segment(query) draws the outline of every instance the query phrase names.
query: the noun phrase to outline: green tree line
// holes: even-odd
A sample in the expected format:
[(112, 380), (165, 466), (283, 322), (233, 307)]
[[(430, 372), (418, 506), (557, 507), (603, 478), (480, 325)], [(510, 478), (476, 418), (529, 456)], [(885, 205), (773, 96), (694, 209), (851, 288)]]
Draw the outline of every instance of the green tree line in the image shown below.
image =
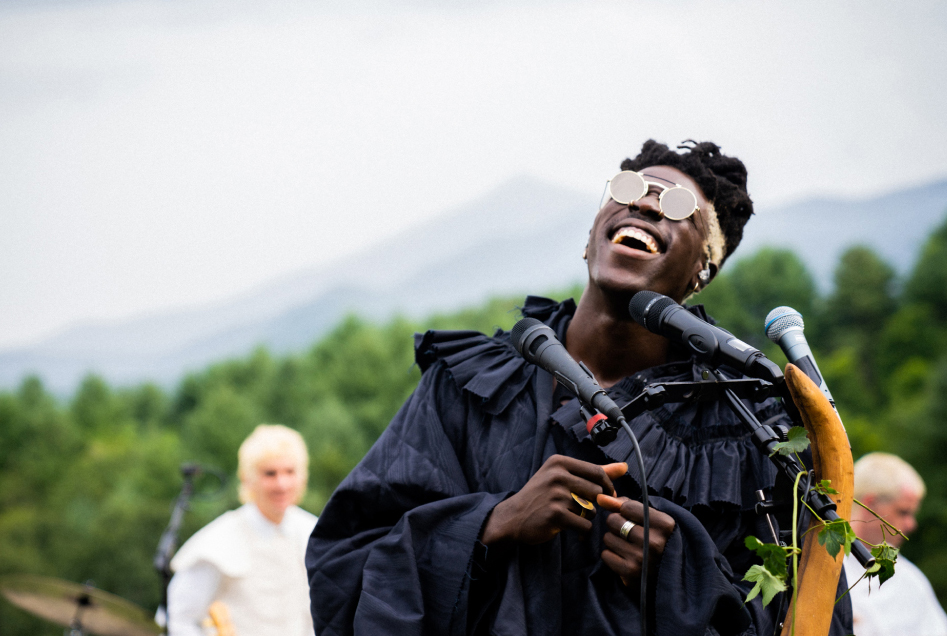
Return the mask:
[[(297, 428), (306, 439), (311, 453), (310, 487), (302, 506), (318, 514), (336, 486), (365, 453), (418, 382), (419, 372), (413, 361), (413, 333), (429, 329), (476, 329), (487, 333), (514, 325), (522, 298), (497, 298), (477, 307), (416, 322), (399, 317), (380, 325), (350, 315), (308, 350), (294, 355), (273, 355), (264, 348), (186, 376), (172, 391), (148, 384), (127, 388), (114, 388), (97, 376), (88, 376), (69, 400), (57, 400), (36, 377), (26, 378), (16, 390), (0, 393), (0, 574), (41, 574), (78, 582), (92, 580), (96, 586), (153, 610), (160, 600), (160, 581), (150, 562), (182, 483), (180, 464), (195, 461), (234, 476), (238, 445), (259, 422), (281, 423)], [(803, 313), (808, 337), (847, 427), (855, 456), (874, 450), (897, 452), (917, 467), (930, 488), (919, 518), (920, 527), (903, 551), (928, 574), (943, 604), (947, 595), (947, 470), (940, 458), (947, 454), (947, 222), (930, 235), (913, 268), (903, 279), (871, 249), (858, 245), (845, 252), (837, 266), (831, 291), (821, 294), (810, 272), (793, 252), (769, 247), (729, 264), (708, 288), (690, 301), (704, 303), (720, 325), (765, 351), (775, 362), (786, 363), (780, 351), (763, 335), (763, 318), (774, 306), (789, 305)], [(221, 492), (212, 478), (203, 478), (181, 531), (182, 540), (237, 502), (234, 478)], [(61, 629), (31, 616), (4, 601), (0, 603), (0, 633), (11, 636), (61, 634)], [(580, 286), (552, 296), (578, 297)]]

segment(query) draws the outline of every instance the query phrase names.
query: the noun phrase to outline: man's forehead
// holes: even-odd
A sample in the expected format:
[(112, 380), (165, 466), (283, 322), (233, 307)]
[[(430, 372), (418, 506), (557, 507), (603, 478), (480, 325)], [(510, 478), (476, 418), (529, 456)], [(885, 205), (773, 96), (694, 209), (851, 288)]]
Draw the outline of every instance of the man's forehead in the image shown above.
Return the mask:
[(697, 183), (691, 176), (677, 168), (671, 166), (661, 165), (656, 166), (649, 166), (639, 171), (647, 179), (654, 179), (670, 185), (680, 184), (685, 186), (694, 191), (697, 196), (706, 200), (706, 195)]
[(648, 173), (647, 171), (642, 171), (642, 175), (647, 178), (654, 179), (661, 181), (670, 185), (675, 185), (676, 181), (669, 179), (664, 178), (652, 173)]
[(894, 497), (877, 494), (871, 495), (865, 498), (873, 500), (875, 507), (881, 507), (891, 510), (899, 510), (916, 509), (920, 506), (921, 500), (920, 494), (908, 487), (901, 487), (898, 491), (898, 495)]

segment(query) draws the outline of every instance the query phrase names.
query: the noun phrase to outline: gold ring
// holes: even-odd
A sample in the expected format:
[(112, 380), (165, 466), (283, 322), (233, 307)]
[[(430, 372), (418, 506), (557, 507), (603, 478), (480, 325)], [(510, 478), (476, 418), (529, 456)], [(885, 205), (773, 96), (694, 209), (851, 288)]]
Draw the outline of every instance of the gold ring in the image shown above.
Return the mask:
[(628, 540), (628, 535), (632, 529), (636, 524), (629, 520), (621, 526), (619, 533), (623, 539)]
[(587, 517), (588, 513), (594, 511), (594, 505), (590, 502), (579, 496), (574, 493), (571, 493), (573, 499), (578, 503), (581, 508), (579, 515), (583, 519)]

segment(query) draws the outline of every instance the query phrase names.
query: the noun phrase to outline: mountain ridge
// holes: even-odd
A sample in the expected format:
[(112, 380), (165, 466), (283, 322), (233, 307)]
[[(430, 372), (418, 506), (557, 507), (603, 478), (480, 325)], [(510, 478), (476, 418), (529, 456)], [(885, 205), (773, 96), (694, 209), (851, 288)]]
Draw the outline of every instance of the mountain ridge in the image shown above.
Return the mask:
[[(479, 198), (453, 208), (435, 218), (333, 262), (288, 274), (231, 299), (206, 306), (166, 311), (117, 322), (82, 324), (62, 331), (32, 346), (0, 351), (0, 387), (13, 387), (28, 373), (38, 374), (50, 389), (59, 394), (70, 393), (87, 372), (96, 372), (119, 386), (151, 380), (166, 385), (214, 361), (243, 354), (262, 344), (279, 353), (301, 350), (329, 330), (347, 313), (357, 313), (373, 320), (383, 320), (397, 313), (416, 318), (481, 302), (492, 295), (548, 291), (581, 282), (586, 274), (580, 255), (599, 200), (591, 196), (530, 177), (515, 177)], [(759, 209), (746, 228), (736, 259), (769, 245), (791, 248), (804, 260), (824, 291), (830, 287), (831, 274), (844, 248), (859, 243), (870, 245), (902, 275), (911, 268), (923, 241), (947, 211), (947, 178), (924, 185), (857, 200), (815, 196), (779, 207)]]

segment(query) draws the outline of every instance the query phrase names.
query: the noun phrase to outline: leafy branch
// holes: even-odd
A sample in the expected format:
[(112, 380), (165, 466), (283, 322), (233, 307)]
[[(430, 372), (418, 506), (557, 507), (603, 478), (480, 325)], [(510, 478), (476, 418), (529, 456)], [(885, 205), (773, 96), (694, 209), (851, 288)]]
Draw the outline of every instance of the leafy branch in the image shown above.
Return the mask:
[[(800, 553), (798, 535), (798, 517), (800, 500), (821, 524), (818, 531), (818, 541), (834, 559), (843, 548), (846, 556), (850, 554), (852, 544), (857, 538), (849, 522), (841, 518), (827, 523), (802, 497), (793, 497), (792, 535), (792, 546), (784, 546), (764, 543), (749, 535), (745, 540), (746, 547), (755, 553), (764, 562), (750, 567), (743, 580), (755, 583), (746, 596), (745, 604), (761, 594), (763, 606), (768, 605), (777, 594), (787, 590), (789, 583), (787, 560), (792, 557), (793, 612), (795, 613), (798, 589), (798, 557)], [(893, 576), (898, 550), (884, 540), (881, 545), (874, 545), (870, 551), (876, 562), (835, 602), (840, 600), (863, 579), (877, 577), (881, 585)], [(786, 441), (775, 444), (771, 456), (777, 453), (787, 456), (795, 455), (800, 464), (804, 465), (799, 454), (805, 451), (810, 443), (805, 429), (797, 426), (789, 430)], [(881, 520), (883, 537), (888, 533), (906, 538), (904, 534), (863, 503), (857, 499), (853, 501)], [(824, 479), (808, 488), (822, 495), (838, 495), (839, 491), (832, 487), (831, 480)], [(793, 492), (798, 493), (800, 481), (808, 472), (800, 471), (796, 476)]]
[(854, 503), (858, 505), (876, 517), (882, 524), (882, 532), (884, 540), (885, 540), (882, 545), (886, 544), (886, 539), (888, 533), (902, 537), (905, 541), (909, 538), (901, 532), (898, 528), (894, 526), (872, 509), (858, 499), (853, 499)]

